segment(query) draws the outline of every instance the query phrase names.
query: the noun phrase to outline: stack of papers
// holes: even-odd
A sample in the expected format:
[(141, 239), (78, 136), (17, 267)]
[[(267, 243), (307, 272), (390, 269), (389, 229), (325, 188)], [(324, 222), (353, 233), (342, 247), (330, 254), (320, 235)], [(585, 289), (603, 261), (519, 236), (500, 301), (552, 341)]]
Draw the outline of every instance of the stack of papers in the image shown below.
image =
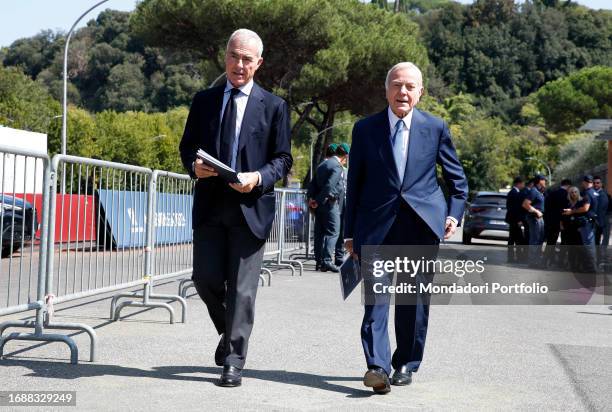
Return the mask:
[(229, 183), (241, 183), (239, 179), (236, 171), (230, 167), (226, 165), (200, 148), (197, 152), (197, 157), (201, 159), (204, 163), (211, 167), (217, 172), (220, 177)]

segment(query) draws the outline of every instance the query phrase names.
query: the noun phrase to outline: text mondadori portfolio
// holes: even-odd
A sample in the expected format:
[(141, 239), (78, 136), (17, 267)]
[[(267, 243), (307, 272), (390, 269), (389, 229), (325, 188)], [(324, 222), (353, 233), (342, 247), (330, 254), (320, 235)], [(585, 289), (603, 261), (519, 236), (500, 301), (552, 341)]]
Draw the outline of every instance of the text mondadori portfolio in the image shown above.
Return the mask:
[(529, 284), (523, 283), (508, 285), (501, 284), (496, 282), (486, 283), (477, 285), (469, 283), (462, 285), (457, 284), (443, 285), (436, 285), (432, 283), (420, 283), (416, 284), (403, 282), (396, 285), (386, 285), (380, 282), (373, 283), (373, 292), (377, 294), (414, 294), (419, 293), (442, 294), (544, 294), (548, 293), (548, 287), (539, 283), (533, 283)]

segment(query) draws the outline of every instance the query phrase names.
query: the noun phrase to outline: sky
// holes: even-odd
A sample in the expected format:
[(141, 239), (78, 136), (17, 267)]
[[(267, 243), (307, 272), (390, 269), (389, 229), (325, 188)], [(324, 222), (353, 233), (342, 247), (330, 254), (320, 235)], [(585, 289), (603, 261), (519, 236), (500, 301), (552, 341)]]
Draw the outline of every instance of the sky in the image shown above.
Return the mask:
[[(45, 29), (68, 31), (76, 19), (90, 7), (96, 4), (100, 0), (0, 0), (0, 46), (8, 46), (14, 41), (20, 38), (32, 36)], [(132, 11), (135, 7), (137, 0), (109, 0), (92, 11), (81, 20), (79, 27), (84, 26), (88, 20), (96, 17), (100, 11), (106, 8), (125, 11)], [(612, 0), (577, 0), (577, 2), (594, 9), (612, 9)], [(472, 3), (472, 0), (457, 0), (465, 4)]]

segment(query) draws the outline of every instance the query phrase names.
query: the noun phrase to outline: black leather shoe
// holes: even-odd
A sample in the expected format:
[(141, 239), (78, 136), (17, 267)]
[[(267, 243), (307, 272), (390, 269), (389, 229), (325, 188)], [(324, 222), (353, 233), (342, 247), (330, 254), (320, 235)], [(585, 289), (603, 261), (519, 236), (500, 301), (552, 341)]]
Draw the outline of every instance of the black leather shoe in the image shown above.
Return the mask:
[(214, 359), (215, 357), (215, 364), (218, 366), (223, 366), (225, 361), (224, 340), (224, 334), (221, 334), (219, 343), (216, 349)]
[(241, 376), (242, 370), (235, 366), (229, 365), (225, 365), (219, 381), (219, 386), (224, 387), (237, 387), (241, 385)]
[(390, 392), (391, 388), (389, 379), (387, 374), (382, 368), (378, 367), (374, 367), (368, 369), (363, 378), (364, 385), (368, 387), (372, 387), (375, 393), (380, 394), (386, 394)]
[(336, 265), (323, 263), (321, 267), (321, 271), (324, 272), (329, 271), (337, 273), (340, 271), (338, 267)]
[(410, 385), (412, 381), (412, 371), (408, 370), (407, 366), (403, 366), (395, 371), (392, 377), (391, 384), (397, 386), (403, 386)]

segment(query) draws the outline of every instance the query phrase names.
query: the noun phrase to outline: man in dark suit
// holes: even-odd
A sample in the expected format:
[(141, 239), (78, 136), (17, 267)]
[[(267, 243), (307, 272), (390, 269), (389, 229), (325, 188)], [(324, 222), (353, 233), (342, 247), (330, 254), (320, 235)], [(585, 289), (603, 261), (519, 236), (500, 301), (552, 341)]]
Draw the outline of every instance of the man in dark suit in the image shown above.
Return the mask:
[(523, 200), (522, 190), (526, 187), (523, 180), (520, 176), (513, 179), (513, 186), (507, 194), (506, 207), (506, 213), (505, 220), (509, 225), (508, 252), (508, 262), (514, 262), (519, 261), (521, 256), (524, 252), (521, 248), (527, 244), (522, 227), (525, 222), (525, 212), (521, 205)]
[(340, 206), (344, 196), (344, 169), (342, 164), (344, 160), (335, 153), (321, 163), (317, 168), (314, 180), (310, 194), (314, 200), (311, 204), (315, 211), (315, 217), (320, 226), (320, 271), (324, 271), (340, 272), (334, 262), (334, 258), (336, 243), (339, 235), (340, 225), (340, 217), (341, 213)]
[(527, 191), (527, 195), (523, 201), (522, 206), (527, 213), (526, 219), (529, 229), (529, 267), (540, 268), (543, 263), (541, 260), (541, 247), (544, 243), (545, 237), (544, 222), (543, 217), (545, 209), (545, 200), (544, 193), (546, 186), (546, 178), (538, 174), (532, 179), (533, 183), (533, 187)]
[(341, 266), (343, 262), (345, 254), (344, 243), (344, 226), (346, 203), (346, 188), (347, 170), (346, 166), (348, 162), (348, 158), (350, 150), (348, 143), (340, 143), (337, 148), (336, 153), (342, 160), (343, 172), (344, 176), (343, 183), (343, 194), (341, 197), (339, 206), (340, 212), (340, 227), (338, 239), (335, 249), (335, 262), (336, 266)]
[(319, 164), (314, 172), (314, 175), (308, 186), (307, 194), (309, 210), (315, 215), (314, 226), (314, 246), (315, 270), (320, 270), (322, 266), (322, 260), (321, 256), (322, 252), (323, 236), (324, 229), (323, 228), (323, 220), (316, 218), (318, 204), (315, 198), (319, 195), (320, 189), (316, 174), (319, 167), (329, 159), (335, 155), (337, 147), (337, 143), (332, 143), (328, 145), (325, 154), (325, 159)]
[(568, 190), (571, 185), (571, 180), (564, 178), (561, 182), (560, 187), (548, 193), (545, 199), (544, 217), (546, 240), (546, 245), (544, 259), (546, 265), (553, 263), (560, 263), (562, 262), (555, 258), (556, 254), (555, 249), (560, 232), (562, 213), (563, 210), (570, 207), (568, 197)]
[[(449, 238), (454, 232), (463, 215), (468, 189), (466, 178), (452, 142), (447, 124), (443, 120), (414, 108), (424, 91), (421, 72), (413, 63), (398, 63), (388, 72), (385, 84), (388, 107), (379, 113), (358, 121), (354, 126), (348, 171), (345, 240), (347, 250), (361, 258), (362, 245), (429, 245), (430, 249), (436, 249), (441, 238)], [(395, 371), (392, 380), (393, 385), (408, 385), (412, 379), (412, 373), (418, 370), (423, 356), (429, 313), (429, 296), (420, 294), (416, 304), (395, 306), (395, 327), (397, 348), (391, 357), (388, 326), (389, 301), (373, 305), (366, 303), (361, 330), (362, 343), (368, 368), (363, 383), (378, 393), (390, 392), (389, 376), (393, 367)], [(449, 198), (447, 201), (437, 179), (436, 164), (440, 165), (448, 188)]]
[[(291, 167), (289, 114), (286, 101), (260, 88), (252, 79), (262, 62), (263, 45), (258, 35), (250, 30), (240, 29), (233, 33), (228, 42), (225, 57), (227, 84), (197, 93), (193, 100), (180, 146), (181, 160), (191, 176), (198, 179), (195, 185), (193, 211), (193, 280), (199, 295), (205, 303), (216, 330), (221, 336), (215, 355), (215, 364), (224, 367), (219, 384), (228, 387), (239, 386), (254, 320), (254, 307), (265, 242), (271, 229), (275, 213), (274, 184), (286, 175)], [(214, 170), (195, 157), (200, 148), (238, 171), (241, 182), (229, 184), (221, 179)]]
[(599, 249), (604, 250), (607, 245), (606, 233), (609, 232), (608, 215), (609, 201), (609, 197), (602, 184), (602, 180), (600, 176), (593, 176), (593, 188), (598, 198), (596, 214), (597, 215), (595, 229), (595, 245), (604, 247)]

